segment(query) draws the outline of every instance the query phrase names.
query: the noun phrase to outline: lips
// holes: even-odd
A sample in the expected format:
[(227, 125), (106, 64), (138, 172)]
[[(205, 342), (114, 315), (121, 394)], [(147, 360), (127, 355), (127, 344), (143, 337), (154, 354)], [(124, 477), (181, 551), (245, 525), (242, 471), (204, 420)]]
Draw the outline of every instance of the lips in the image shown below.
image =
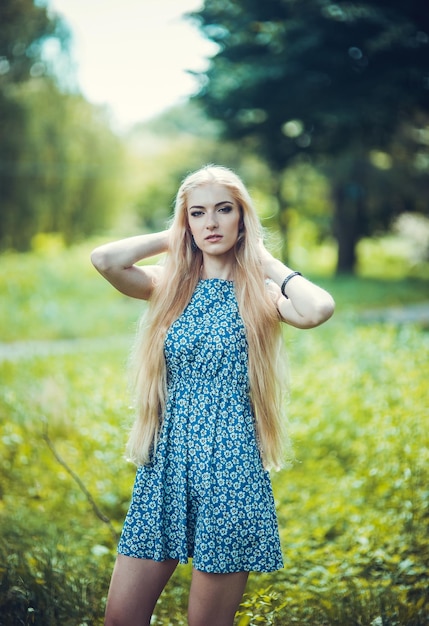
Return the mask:
[(214, 234), (205, 238), (206, 241), (212, 242), (216, 242), (221, 240), (223, 236)]

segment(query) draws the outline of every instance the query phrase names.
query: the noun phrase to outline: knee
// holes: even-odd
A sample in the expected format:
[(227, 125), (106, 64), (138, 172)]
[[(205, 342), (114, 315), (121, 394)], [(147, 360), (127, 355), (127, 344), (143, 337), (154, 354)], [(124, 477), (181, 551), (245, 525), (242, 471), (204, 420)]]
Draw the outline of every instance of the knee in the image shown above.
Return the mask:
[(105, 615), (104, 626), (134, 626), (137, 624), (140, 626), (150, 626), (150, 617), (148, 617), (142, 612), (140, 615), (132, 614), (124, 607), (113, 607), (108, 605)]
[(106, 612), (104, 622), (104, 626), (125, 626), (127, 623), (126, 619), (123, 618), (119, 613), (115, 613), (114, 611), (107, 609)]
[[(192, 611), (188, 611), (188, 626), (212, 626), (212, 617), (210, 616), (197, 615), (193, 612)], [(208, 619), (205, 618), (207, 617)]]
[(233, 626), (235, 614), (235, 612), (221, 612), (214, 610), (199, 610), (199, 611), (190, 608), (188, 611), (188, 626)]

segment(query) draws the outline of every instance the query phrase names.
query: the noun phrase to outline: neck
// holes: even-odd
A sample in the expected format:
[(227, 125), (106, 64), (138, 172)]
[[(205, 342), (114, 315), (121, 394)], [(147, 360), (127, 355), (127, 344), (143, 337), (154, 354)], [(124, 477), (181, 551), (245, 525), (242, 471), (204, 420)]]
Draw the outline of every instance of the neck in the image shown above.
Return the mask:
[(227, 280), (232, 280), (233, 274), (233, 266), (232, 262), (226, 262), (225, 260), (209, 258), (211, 259), (204, 258), (203, 263), (201, 267), (201, 278), (206, 279), (215, 278)]

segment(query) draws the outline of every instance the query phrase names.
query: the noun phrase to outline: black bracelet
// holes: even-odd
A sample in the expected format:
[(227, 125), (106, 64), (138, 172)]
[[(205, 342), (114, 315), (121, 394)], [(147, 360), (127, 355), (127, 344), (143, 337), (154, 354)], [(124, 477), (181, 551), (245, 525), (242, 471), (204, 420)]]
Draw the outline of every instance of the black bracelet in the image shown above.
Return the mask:
[(293, 277), (298, 276), (302, 276), (301, 272), (297, 271), (293, 271), (295, 272), (290, 273), (284, 280), (281, 287), (281, 292), (286, 299), (288, 299), (288, 297), (284, 291), (287, 284)]

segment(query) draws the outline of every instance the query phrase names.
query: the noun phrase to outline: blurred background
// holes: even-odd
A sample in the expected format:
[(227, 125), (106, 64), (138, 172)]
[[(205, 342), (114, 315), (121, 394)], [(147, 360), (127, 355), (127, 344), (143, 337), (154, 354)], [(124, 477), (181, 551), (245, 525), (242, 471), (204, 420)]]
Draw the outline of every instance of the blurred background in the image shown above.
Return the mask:
[[(184, 175), (208, 162), (230, 166), (240, 174), (251, 191), (273, 252), (333, 293), (338, 309), (329, 324), (309, 333), (285, 329), (292, 374), (289, 420), (299, 463), (273, 477), (286, 564), (283, 572), (252, 577), (236, 624), (414, 626), (429, 625), (428, 359), (429, 335), (429, 15), (427, 0), (298, 0), (0, 0), (0, 625), (100, 625), (117, 538), (128, 505), (134, 470), (122, 460), (130, 414), (125, 367), (141, 305), (118, 294), (96, 274), (89, 261), (90, 249), (108, 240), (164, 228), (171, 214), (176, 191)], [(185, 624), (189, 566), (178, 570), (153, 618), (155, 624)]]
[(124, 3), (75, 0), (53, 0), (49, 3), (4, 0), (1, 7), (0, 94), (1, 141), (0, 146), (1, 250), (29, 251), (50, 236), (67, 245), (110, 229), (119, 234), (162, 227), (169, 216), (176, 188), (186, 173), (206, 162), (218, 162), (237, 169), (254, 193), (264, 224), (278, 235), (283, 255), (304, 269), (324, 273), (362, 273), (389, 277), (428, 276), (429, 240), (429, 69), (428, 12), (424, 1), (400, 2), (333, 3), (326, 1), (222, 2), (209, 1), (201, 8), (196, 0)]

